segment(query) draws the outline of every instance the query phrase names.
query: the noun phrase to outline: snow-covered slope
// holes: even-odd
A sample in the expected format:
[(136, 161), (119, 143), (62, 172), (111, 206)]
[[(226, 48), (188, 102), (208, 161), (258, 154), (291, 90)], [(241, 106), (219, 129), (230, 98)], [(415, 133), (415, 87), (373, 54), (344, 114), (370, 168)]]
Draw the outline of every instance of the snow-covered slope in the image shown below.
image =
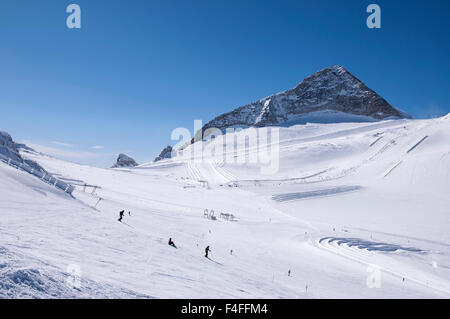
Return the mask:
[[(48, 171), (75, 184), (74, 198), (53, 191), (49, 186), (0, 163), (0, 209), (2, 213), (0, 230), (0, 296), (73, 297), (130, 297), (207, 298), (211, 297), (250, 298), (387, 298), (450, 297), (450, 220), (448, 191), (450, 187), (450, 117), (430, 120), (393, 120), (363, 123), (314, 124), (280, 127), (279, 154), (279, 170), (271, 175), (261, 175), (259, 165), (224, 161), (222, 157), (207, 155), (209, 150), (219, 146), (222, 140), (216, 139), (207, 143), (203, 159), (180, 156), (127, 169), (102, 169), (70, 163), (36, 153), (25, 153), (21, 155), (38, 162)], [(81, 270), (81, 285), (78, 289), (66, 284), (69, 271), (74, 264)], [(370, 288), (376, 269), (380, 269), (379, 288)], [(235, 153), (248, 155), (261, 150), (247, 149), (241, 144)], [(214, 210), (216, 220), (204, 218), (204, 209)], [(233, 214), (237, 220), (229, 221), (220, 217), (221, 213)], [(204, 247), (211, 245), (211, 259), (204, 258)], [(118, 212), (125, 209), (124, 223), (117, 222)], [(166, 245), (169, 237), (173, 238), (179, 249)]]

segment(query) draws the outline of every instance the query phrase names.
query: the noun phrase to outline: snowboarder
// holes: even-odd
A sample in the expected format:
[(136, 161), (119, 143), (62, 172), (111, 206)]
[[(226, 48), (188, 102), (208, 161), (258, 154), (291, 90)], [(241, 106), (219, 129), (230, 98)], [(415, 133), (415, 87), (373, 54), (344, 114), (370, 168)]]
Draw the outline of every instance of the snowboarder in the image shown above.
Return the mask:
[(168, 244), (173, 247), (176, 248), (177, 248), (173, 241), (172, 242), (172, 238), (169, 238)]
[(211, 250), (210, 251), (210, 246), (207, 246), (205, 249), (205, 257), (208, 258), (208, 255)]
[(124, 214), (124, 210), (123, 210), (119, 212), (119, 217), (118, 221), (121, 222)]

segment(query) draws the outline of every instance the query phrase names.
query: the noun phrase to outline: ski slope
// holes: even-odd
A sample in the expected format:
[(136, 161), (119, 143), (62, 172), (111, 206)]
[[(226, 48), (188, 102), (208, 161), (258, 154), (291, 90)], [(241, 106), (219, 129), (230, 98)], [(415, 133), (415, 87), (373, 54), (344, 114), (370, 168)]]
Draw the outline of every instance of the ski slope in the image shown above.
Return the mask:
[[(275, 174), (261, 175), (259, 164), (228, 162), (218, 155), (199, 158), (181, 156), (128, 169), (103, 169), (75, 164), (37, 153), (25, 153), (21, 155), (37, 162), (57, 178), (70, 182), (76, 187), (72, 197), (26, 173), (0, 163), (0, 297), (44, 298), (342, 298), (450, 298), (450, 292), (450, 142), (450, 121), (448, 117), (428, 120), (396, 120), (363, 123), (309, 124), (280, 128), (279, 151), (279, 168)], [(367, 281), (374, 267), (380, 271), (380, 288), (369, 288)], [(235, 153), (248, 155), (262, 151), (240, 144)], [(79, 286), (72, 285), (72, 269), (79, 269)], [(217, 221), (204, 218), (204, 209), (214, 210)], [(214, 139), (205, 146), (213, 149), (221, 146), (222, 140)], [(220, 213), (234, 214), (236, 221), (221, 219)], [(203, 257), (206, 245), (211, 246), (210, 260)], [(121, 209), (126, 211), (122, 224), (116, 220)], [(170, 236), (179, 249), (166, 244)]]

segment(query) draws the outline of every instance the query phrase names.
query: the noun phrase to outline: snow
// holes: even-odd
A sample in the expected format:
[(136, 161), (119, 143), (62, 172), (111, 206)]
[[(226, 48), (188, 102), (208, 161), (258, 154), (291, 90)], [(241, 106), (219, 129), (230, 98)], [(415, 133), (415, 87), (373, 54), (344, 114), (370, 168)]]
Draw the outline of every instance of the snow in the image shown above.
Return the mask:
[(393, 107), (385, 100), (344, 68), (340, 66), (333, 66), (317, 72), (305, 79), (294, 88), (270, 96), (252, 103), (237, 108), (230, 112), (222, 114), (205, 124), (204, 129), (212, 128), (225, 129), (229, 127), (248, 127), (255, 126), (260, 127), (270, 125), (280, 125), (289, 126), (293, 124), (303, 124), (308, 121), (322, 123), (349, 122), (371, 121), (404, 118), (412, 118), (407, 114)]
[[(76, 186), (72, 197), (25, 172), (0, 163), (0, 298), (26, 297), (89, 298), (113, 297), (128, 298), (450, 298), (450, 197), (450, 118), (439, 119), (297, 125), (279, 128), (280, 169), (273, 175), (262, 175), (258, 164), (229, 162), (217, 156), (208, 156), (201, 160), (180, 156), (127, 169), (103, 169), (75, 164), (33, 152), (22, 153), (23, 157), (37, 162), (53, 175)], [(369, 288), (366, 281), (374, 268), (381, 270), (381, 288)], [(80, 286), (72, 285), (70, 273), (73, 268), (80, 270)], [(259, 151), (240, 144), (236, 155)], [(204, 209), (214, 210), (217, 220), (205, 219)], [(208, 149), (219, 146), (223, 140), (215, 139), (206, 143)], [(236, 221), (220, 219), (220, 213), (234, 214)], [(212, 250), (210, 260), (204, 257), (204, 249), (209, 244)], [(125, 209), (123, 224), (117, 221), (118, 212)], [(179, 249), (166, 244), (170, 236)], [(235, 135), (247, 134), (245, 129)]]

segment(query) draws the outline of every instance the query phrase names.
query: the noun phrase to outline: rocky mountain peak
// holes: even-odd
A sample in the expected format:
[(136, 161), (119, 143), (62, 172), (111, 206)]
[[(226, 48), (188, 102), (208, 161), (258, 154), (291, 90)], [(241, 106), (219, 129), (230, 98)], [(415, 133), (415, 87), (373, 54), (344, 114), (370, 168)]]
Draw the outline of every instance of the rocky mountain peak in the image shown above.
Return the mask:
[(400, 118), (409, 116), (394, 108), (389, 103), (343, 67), (339, 65), (335, 65), (317, 72), (305, 79), (294, 88), (265, 98), (247, 105), (239, 107), (232, 111), (218, 116), (205, 125), (204, 129), (215, 127), (221, 129), (233, 126), (243, 126), (241, 127), (275, 125), (290, 122), (294, 122), (308, 114), (324, 111), (344, 113), (350, 115), (365, 117), (369, 120), (381, 120), (389, 118)]
[(138, 166), (138, 164), (134, 159), (130, 157), (125, 154), (119, 154), (119, 155), (116, 162), (112, 167), (113, 168), (120, 168), (133, 167)]
[(217, 128), (223, 130), (229, 127), (260, 127), (274, 125), (280, 125), (303, 124), (309, 121), (323, 123), (337, 122), (372, 121), (400, 118), (411, 118), (408, 114), (402, 112), (392, 106), (383, 98), (343, 67), (338, 64), (319, 71), (306, 78), (294, 88), (270, 96), (260, 100), (237, 108), (230, 112), (218, 116), (203, 126), (202, 130), (196, 133), (196, 137), (192, 139), (191, 143), (200, 139), (201, 133), (210, 128)]
[(172, 157), (172, 153), (173, 149), (172, 146), (169, 145), (163, 149), (159, 155), (159, 156), (154, 159), (154, 163), (155, 162), (159, 161), (163, 159), (167, 159)]
[(15, 143), (10, 135), (6, 132), (0, 131), (0, 154), (4, 155), (6, 157), (19, 162), (23, 162), (23, 161), (18, 151)]

